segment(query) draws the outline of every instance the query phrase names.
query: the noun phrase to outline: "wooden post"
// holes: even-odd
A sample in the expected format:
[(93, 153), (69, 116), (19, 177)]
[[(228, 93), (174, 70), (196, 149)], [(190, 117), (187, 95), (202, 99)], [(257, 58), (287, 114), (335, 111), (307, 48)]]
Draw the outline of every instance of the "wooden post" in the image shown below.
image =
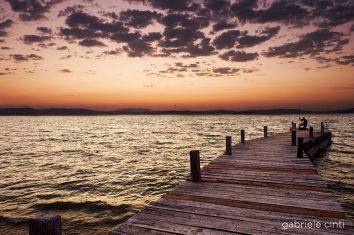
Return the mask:
[(194, 182), (201, 182), (201, 178), (200, 163), (200, 155), (198, 150), (192, 150), (194, 151), (190, 151), (190, 159), (191, 177), (191, 181)]
[(267, 138), (268, 136), (268, 131), (267, 126), (264, 126), (264, 137)]
[(231, 136), (226, 136), (226, 155), (232, 155), (232, 140)]
[(313, 132), (313, 128), (311, 125), (309, 128), (309, 136), (310, 138), (314, 138)]
[(325, 123), (321, 122), (321, 135), (325, 134), (324, 133), (324, 124)]
[(245, 131), (243, 130), (241, 130), (241, 143), (245, 143)]
[(33, 218), (29, 220), (29, 235), (61, 235), (62, 231), (61, 216), (57, 215), (44, 215), (46, 216), (41, 216)]
[(296, 131), (294, 130), (292, 131), (291, 140), (292, 146), (296, 146)]
[(297, 158), (302, 158), (303, 156), (303, 152), (304, 148), (303, 143), (303, 137), (298, 137), (298, 143), (297, 154)]

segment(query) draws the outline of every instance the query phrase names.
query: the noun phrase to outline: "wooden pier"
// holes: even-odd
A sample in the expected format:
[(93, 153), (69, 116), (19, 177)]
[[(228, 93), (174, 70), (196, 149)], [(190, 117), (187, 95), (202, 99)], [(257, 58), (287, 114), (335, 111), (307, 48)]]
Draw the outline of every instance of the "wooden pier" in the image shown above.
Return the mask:
[(241, 142), (231, 147), (231, 137), (226, 138), (226, 152), (211, 162), (198, 172), (199, 160), (199, 151), (191, 151), (191, 160), (192, 180), (182, 182), (163, 197), (112, 230), (109, 235), (128, 234), (271, 234), (354, 234), (353, 224), (347, 218), (342, 208), (326, 186), (326, 182), (320, 177), (312, 163), (303, 151), (311, 153), (312, 149), (323, 143), (326, 139), (324, 135), (330, 138), (330, 133), (323, 130), (319, 132), (297, 130), (295, 134), (296, 138), (295, 145), (292, 145), (292, 133), (288, 132), (268, 136), (268, 129), (264, 128), (264, 138), (244, 141), (245, 131), (241, 132)]

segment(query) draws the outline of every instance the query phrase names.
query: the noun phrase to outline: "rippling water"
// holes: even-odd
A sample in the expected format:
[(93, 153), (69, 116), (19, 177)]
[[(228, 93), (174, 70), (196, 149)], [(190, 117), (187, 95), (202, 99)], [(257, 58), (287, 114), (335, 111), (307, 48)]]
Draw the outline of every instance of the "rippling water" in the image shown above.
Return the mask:
[[(65, 234), (106, 234), (113, 227), (141, 209), (150, 202), (155, 200), (187, 176), (189, 172), (189, 151), (193, 149), (201, 149), (202, 164), (206, 164), (224, 151), (225, 135), (232, 135), (235, 142), (238, 138), (240, 129), (246, 129), (247, 138), (261, 137), (263, 133), (263, 126), (268, 125), (269, 134), (287, 131), (291, 120), (297, 121), (297, 117), (292, 115), (270, 116), (253, 115), (249, 116), (237, 115), (212, 115), (208, 116), (142, 116), (46, 117), (0, 117), (0, 234), (26, 234), (27, 230), (26, 218), (45, 213), (54, 213), (62, 215)], [(321, 121), (327, 121), (334, 136), (332, 145), (315, 163), (321, 175), (327, 180), (330, 187), (335, 193), (345, 210), (354, 218), (354, 187), (353, 183), (354, 173), (354, 115), (313, 115), (308, 117), (311, 125), (318, 126)]]

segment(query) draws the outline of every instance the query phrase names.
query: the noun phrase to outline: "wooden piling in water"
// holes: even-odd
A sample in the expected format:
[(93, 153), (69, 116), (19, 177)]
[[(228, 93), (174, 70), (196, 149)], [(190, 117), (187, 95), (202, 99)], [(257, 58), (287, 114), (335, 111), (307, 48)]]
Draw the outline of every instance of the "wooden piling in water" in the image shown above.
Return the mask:
[(264, 126), (263, 131), (264, 129), (264, 137), (267, 138), (268, 136), (268, 130), (267, 126)]
[(321, 135), (325, 134), (324, 133), (324, 124), (325, 123), (321, 122)]
[(36, 217), (29, 220), (29, 235), (62, 235), (62, 229), (61, 216), (57, 215), (46, 215), (44, 216)]
[(309, 136), (310, 138), (314, 138), (313, 132), (313, 128), (311, 125), (309, 128)]
[(303, 137), (298, 137), (297, 152), (297, 158), (303, 158), (303, 154), (304, 150), (303, 141), (304, 140)]
[(295, 146), (296, 146), (296, 132), (294, 129), (292, 132), (291, 138), (291, 142), (292, 144), (290, 145)]
[(241, 141), (239, 142), (244, 143), (245, 143), (245, 130), (241, 130)]
[(201, 182), (201, 178), (200, 161), (200, 154), (198, 150), (192, 150), (194, 151), (190, 151), (190, 159), (191, 177), (191, 181), (194, 182)]
[(226, 150), (225, 154), (228, 155), (232, 155), (232, 137), (230, 136), (226, 136)]

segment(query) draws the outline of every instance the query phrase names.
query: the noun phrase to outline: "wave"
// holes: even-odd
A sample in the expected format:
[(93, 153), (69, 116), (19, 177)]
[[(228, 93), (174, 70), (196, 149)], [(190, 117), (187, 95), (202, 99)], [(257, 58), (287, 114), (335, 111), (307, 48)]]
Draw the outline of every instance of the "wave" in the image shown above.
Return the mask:
[(0, 214), (0, 222), (3, 222), (13, 224), (19, 225), (23, 224), (27, 224), (28, 220), (27, 218), (17, 218), (11, 217), (1, 216)]
[(59, 211), (71, 211), (84, 210), (86, 211), (95, 213), (96, 212), (100, 213), (103, 211), (110, 211), (115, 214), (119, 214), (126, 213), (131, 210), (132, 210), (132, 205), (128, 204), (112, 205), (102, 201), (84, 201), (80, 202), (70, 201), (56, 201), (54, 202), (47, 202), (37, 203), (31, 206), (32, 208), (43, 211), (52, 211), (50, 210)]
[(332, 149), (331, 152), (336, 153), (342, 154), (346, 154), (350, 155), (354, 153), (353, 151), (340, 149)]
[(335, 181), (337, 182), (329, 182), (328, 187), (333, 190), (338, 192), (345, 193), (354, 194), (354, 187), (352, 185), (346, 184), (340, 181)]

